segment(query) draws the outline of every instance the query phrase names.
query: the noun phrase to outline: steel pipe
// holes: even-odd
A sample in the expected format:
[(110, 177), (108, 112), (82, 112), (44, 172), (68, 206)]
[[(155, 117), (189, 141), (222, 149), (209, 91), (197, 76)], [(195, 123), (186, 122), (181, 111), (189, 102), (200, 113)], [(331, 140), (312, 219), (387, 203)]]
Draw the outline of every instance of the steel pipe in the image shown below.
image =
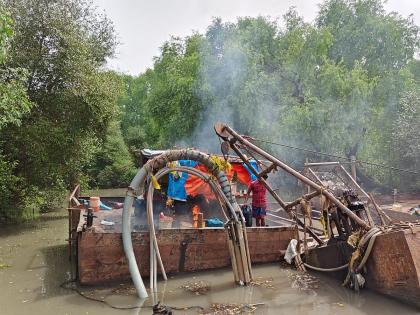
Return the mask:
[(223, 139), (229, 141), (229, 135), (231, 136), (241, 143), (247, 146), (263, 157), (282, 168), (286, 172), (291, 175), (295, 177), (315, 190), (323, 194), (327, 197), (341, 210), (349, 217), (353, 220), (359, 225), (365, 229), (370, 229), (370, 226), (350, 210), (343, 204), (331, 193), (324, 188), (298, 172), (289, 166), (260, 148), (249, 141), (245, 139), (235, 131), (227, 125), (221, 124), (216, 124), (215, 129), (216, 133)]

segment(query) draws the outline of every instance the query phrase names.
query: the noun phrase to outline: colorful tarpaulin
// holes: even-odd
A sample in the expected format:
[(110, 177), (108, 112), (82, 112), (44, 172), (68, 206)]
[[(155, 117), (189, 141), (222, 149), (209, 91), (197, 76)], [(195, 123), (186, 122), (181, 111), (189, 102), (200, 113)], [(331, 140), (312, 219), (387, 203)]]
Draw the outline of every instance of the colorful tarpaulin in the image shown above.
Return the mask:
[[(171, 173), (168, 179), (168, 197), (177, 200), (186, 200), (187, 196), (196, 196), (200, 194), (204, 195), (208, 199), (214, 199), (215, 197), (209, 185), (202, 180), (195, 176), (184, 174), (175, 175)], [(245, 164), (239, 163), (231, 163), (232, 167), (227, 176), (230, 181), (234, 175), (235, 175), (238, 182), (247, 186), (249, 185), (251, 181), (255, 180), (256, 176), (251, 172)], [(193, 167), (205, 173), (209, 173), (205, 167), (197, 162), (185, 160), (186, 161), (179, 161), (179, 165)], [(250, 161), (250, 163), (258, 172), (258, 167), (255, 161)]]
[[(168, 189), (167, 193), (168, 197), (173, 198), (171, 199), (182, 201), (186, 201), (187, 197), (187, 192), (185, 186), (187, 180), (189, 176), (186, 172), (172, 172), (168, 174)], [(196, 161), (188, 160), (180, 160), (177, 164), (181, 166), (191, 167), (195, 167), (198, 163)]]

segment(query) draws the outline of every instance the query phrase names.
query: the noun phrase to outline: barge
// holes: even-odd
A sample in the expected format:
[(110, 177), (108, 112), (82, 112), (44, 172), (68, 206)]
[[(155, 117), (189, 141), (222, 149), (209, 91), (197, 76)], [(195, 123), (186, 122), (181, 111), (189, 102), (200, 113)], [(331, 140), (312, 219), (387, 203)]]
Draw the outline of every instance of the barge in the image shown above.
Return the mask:
[[(166, 280), (166, 274), (196, 271), (232, 266), (235, 282), (244, 285), (252, 281), (251, 264), (280, 261), (291, 244), (297, 244), (294, 259), (297, 267), (326, 271), (342, 280), (350, 288), (359, 290), (362, 286), (420, 308), (420, 222), (413, 217), (403, 221), (392, 210), (383, 211), (370, 194), (366, 193), (340, 162), (306, 164), (303, 173), (298, 172), (252, 143), (252, 137), (242, 137), (227, 125), (215, 125), (216, 134), (222, 139), (221, 147), (226, 163), (231, 149), (235, 152), (234, 163), (243, 163), (242, 167), (262, 183), (280, 207), (269, 214), (278, 226), (260, 227), (246, 227), (243, 213), (235, 198), (243, 195), (234, 192), (230, 183), (236, 177), (228, 166), (222, 171), (223, 162), (219, 158), (193, 150), (180, 150), (164, 151), (151, 157), (139, 172), (127, 190), (123, 209), (115, 209), (90, 213), (79, 203), (80, 197), (77, 189), (70, 195), (69, 214), (69, 233), (71, 257), (76, 257), (78, 280), (83, 285), (98, 285), (132, 279), (140, 297), (148, 297), (141, 276), (150, 276), (151, 290), (155, 285), (157, 272)], [(224, 225), (220, 227), (204, 227), (201, 210), (190, 212), (191, 220), (185, 224), (179, 223), (171, 228), (159, 224), (160, 214), (154, 212), (154, 189), (160, 190), (158, 179), (177, 172), (187, 172), (197, 177), (193, 181), (202, 188), (191, 190), (209, 196), (213, 191), (221, 207), (219, 211)], [(307, 188), (306, 194), (291, 202), (284, 202), (264, 179), (266, 175), (280, 169), (296, 178)], [(336, 177), (349, 179), (335, 191), (313, 167), (327, 165), (332, 166), (331, 172), (342, 172)], [(134, 209), (135, 200), (140, 196), (147, 201), (147, 217), (139, 218)], [(176, 166), (173, 161), (190, 160), (202, 163)], [(252, 159), (244, 154), (244, 148)], [(211, 186), (204, 189), (202, 184)]]
[[(78, 282), (83, 285), (104, 285), (109, 283), (131, 280), (127, 261), (123, 249), (121, 229), (121, 210), (104, 211), (96, 212), (93, 225), (90, 229), (84, 229), (86, 211), (71, 210), (76, 217), (79, 211), (79, 221), (76, 228), (77, 250)], [(227, 242), (227, 236), (223, 227), (214, 228), (206, 227), (204, 228), (166, 228), (157, 230), (156, 234), (165, 268), (168, 274), (199, 271), (231, 266)], [(248, 240), (252, 263), (263, 263), (276, 262), (281, 260), (290, 240), (297, 237), (297, 228), (290, 226), (274, 226), (265, 228), (247, 227)], [(150, 237), (148, 231), (139, 231), (133, 230), (132, 236), (134, 252), (139, 265), (140, 275), (149, 277), (150, 267)], [(110, 220), (111, 215), (116, 225), (110, 227), (101, 225), (100, 222), (105, 219)]]

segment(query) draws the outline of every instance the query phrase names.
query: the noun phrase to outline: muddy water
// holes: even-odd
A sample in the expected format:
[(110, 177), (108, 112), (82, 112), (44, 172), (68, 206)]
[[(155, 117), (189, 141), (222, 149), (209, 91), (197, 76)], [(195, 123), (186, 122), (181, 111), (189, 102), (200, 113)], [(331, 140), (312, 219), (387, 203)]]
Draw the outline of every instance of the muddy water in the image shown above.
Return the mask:
[[(153, 314), (150, 308), (152, 297), (143, 303), (136, 298), (133, 289), (124, 285), (117, 285), (111, 288), (80, 289), (76, 293), (74, 284), (68, 283), (72, 276), (66, 244), (67, 219), (62, 218), (39, 221), (36, 225), (0, 228), (0, 315), (43, 314), (92, 314)], [(190, 306), (199, 306), (207, 309), (214, 303), (224, 303), (249, 304), (263, 303), (253, 314), (285, 314), (289, 315), (302, 314), (337, 314), (348, 315), (367, 314), (371, 315), (378, 314), (420, 314), (419, 311), (365, 290), (359, 296), (342, 287), (335, 281), (324, 277), (318, 278), (301, 279), (294, 270), (274, 265), (254, 266), (255, 277), (261, 284), (251, 287), (238, 287), (233, 284), (231, 270), (222, 270), (171, 277), (167, 283), (160, 282), (156, 300), (160, 300), (164, 304), (179, 308)], [(181, 287), (187, 283), (199, 282), (211, 288), (206, 294), (198, 295)], [(197, 308), (182, 310), (175, 310), (175, 314), (197, 314), (204, 311)], [(80, 293), (105, 302), (92, 301), (82, 297)], [(142, 308), (121, 310), (115, 308), (126, 308), (135, 307), (143, 304)]]

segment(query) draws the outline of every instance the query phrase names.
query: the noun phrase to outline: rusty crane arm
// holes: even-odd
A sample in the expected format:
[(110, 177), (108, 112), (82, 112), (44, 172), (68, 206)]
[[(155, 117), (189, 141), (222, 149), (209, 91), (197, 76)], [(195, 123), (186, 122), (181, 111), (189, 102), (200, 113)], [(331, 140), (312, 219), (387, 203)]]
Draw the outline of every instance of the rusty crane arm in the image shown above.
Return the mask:
[[(322, 194), (338, 207), (338, 208), (361, 227), (365, 229), (370, 229), (369, 225), (350, 210), (331, 193), (323, 187), (314, 182), (294, 169), (270, 154), (254, 144), (238, 133), (226, 124), (218, 123), (214, 127), (216, 133), (220, 138), (229, 143), (229, 147), (237, 154), (256, 176), (257, 176), (273, 197), (286, 212), (291, 213), (291, 206), (283, 201), (271, 188), (266, 181), (262, 178), (262, 174), (258, 173), (250, 164), (246, 157), (241, 151), (240, 146), (261, 156), (265, 159), (272, 163), (268, 168), (271, 169), (278, 167), (297, 179), (314, 189), (318, 194)], [(316, 239), (318, 243), (322, 242), (317, 236)], [(224, 145), (225, 149), (228, 145)], [(297, 220), (297, 221), (299, 225), (299, 220)]]

